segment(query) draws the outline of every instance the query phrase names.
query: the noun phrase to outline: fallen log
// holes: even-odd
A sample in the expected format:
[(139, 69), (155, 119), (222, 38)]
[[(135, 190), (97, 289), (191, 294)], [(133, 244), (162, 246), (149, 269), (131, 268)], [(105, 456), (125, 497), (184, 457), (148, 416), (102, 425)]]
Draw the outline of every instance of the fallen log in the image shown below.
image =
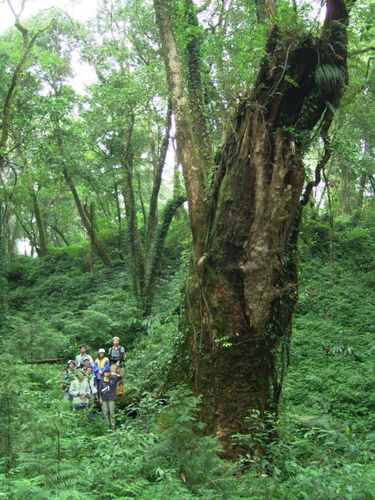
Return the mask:
[(48, 358), (44, 359), (28, 360), (27, 360), (22, 363), (27, 364), (49, 364), (60, 363), (65, 361), (65, 358), (55, 358), (49, 359)]

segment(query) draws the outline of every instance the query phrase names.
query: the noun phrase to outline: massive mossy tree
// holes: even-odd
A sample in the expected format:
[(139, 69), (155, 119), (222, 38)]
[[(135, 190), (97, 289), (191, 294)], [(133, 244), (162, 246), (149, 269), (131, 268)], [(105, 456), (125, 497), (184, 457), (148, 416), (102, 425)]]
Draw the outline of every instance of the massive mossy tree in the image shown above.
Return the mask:
[[(296, 245), (301, 207), (300, 201), (305, 181), (304, 157), (313, 136), (319, 133), (326, 144), (326, 160), (329, 156), (328, 130), (347, 83), (347, 30), (349, 5), (343, 0), (328, 0), (324, 22), (318, 35), (303, 29), (303, 24), (296, 15), (293, 23), (278, 22), (276, 1), (257, 2), (257, 19), (269, 23), (265, 51), (256, 79), (246, 95), (240, 98), (225, 141), (212, 162), (210, 150), (201, 75), (199, 38), (192, 35), (183, 55), (178, 46), (167, 0), (153, 0), (176, 126), (177, 154), (183, 169), (188, 201), (193, 242), (190, 273), (185, 292), (185, 344), (192, 369), (190, 381), (196, 392), (203, 395), (203, 414), (209, 430), (226, 440), (231, 434), (245, 430), (245, 419), (251, 410), (276, 413), (288, 360), (292, 316), (297, 297)], [(185, 0), (186, 26), (197, 25), (196, 9), (190, 0)]]

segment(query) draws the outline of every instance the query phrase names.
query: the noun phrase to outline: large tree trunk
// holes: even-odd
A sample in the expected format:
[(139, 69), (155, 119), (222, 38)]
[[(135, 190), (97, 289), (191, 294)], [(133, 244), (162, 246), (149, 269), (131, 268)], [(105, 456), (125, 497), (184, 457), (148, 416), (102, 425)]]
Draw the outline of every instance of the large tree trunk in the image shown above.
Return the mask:
[[(321, 134), (326, 136), (333, 117), (333, 109), (338, 105), (347, 80), (346, 57), (346, 27), (348, 18), (344, 0), (328, 1), (326, 19), (320, 40), (304, 33), (300, 38), (293, 27), (289, 33), (275, 26), (269, 30), (265, 57), (252, 93), (239, 104), (227, 140), (216, 158), (217, 170), (209, 195), (202, 196), (204, 172), (200, 163), (190, 152), (200, 150), (195, 145), (189, 115), (185, 105), (181, 71), (176, 61), (177, 51), (165, 0), (154, 0), (176, 125), (177, 145), (186, 183), (193, 237), (193, 250), (191, 269), (186, 290), (184, 360), (189, 352), (188, 369), (181, 370), (189, 379), (196, 392), (203, 395), (202, 412), (210, 432), (214, 432), (226, 442), (231, 434), (246, 430), (245, 418), (252, 410), (276, 413), (288, 359), (292, 315), (297, 296), (297, 279), (295, 256), (300, 210), (300, 199), (304, 181), (303, 155), (309, 143), (312, 130), (321, 119)], [(330, 79), (331, 71), (335, 74), (334, 82)], [(274, 2), (264, 2), (269, 8)]]

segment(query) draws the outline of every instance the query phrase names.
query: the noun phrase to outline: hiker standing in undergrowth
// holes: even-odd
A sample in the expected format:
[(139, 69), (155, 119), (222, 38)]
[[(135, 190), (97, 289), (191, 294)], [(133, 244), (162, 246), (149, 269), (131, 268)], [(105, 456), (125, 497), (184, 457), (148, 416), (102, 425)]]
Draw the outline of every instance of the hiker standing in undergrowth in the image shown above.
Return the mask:
[(77, 356), (76, 357), (75, 361), (77, 368), (81, 368), (83, 364), (83, 360), (85, 359), (89, 359), (91, 365), (92, 363), (93, 365), (93, 360), (92, 356), (87, 353), (87, 349), (86, 345), (81, 345), (80, 348), (80, 350)]
[(89, 404), (89, 396), (90, 390), (89, 383), (87, 379), (81, 371), (76, 371), (74, 380), (70, 384), (69, 394), (73, 397), (73, 410), (80, 410), (88, 408)]
[[(109, 349), (108, 354), (110, 361), (110, 366), (111, 372), (119, 375), (123, 378), (125, 374), (123, 364), (127, 358), (126, 353), (124, 347), (119, 345), (120, 339), (116, 335), (113, 339), (113, 346)], [(118, 384), (117, 394), (121, 397), (123, 394), (123, 384), (122, 382)]]
[(93, 408), (96, 395), (97, 395), (97, 389), (95, 381), (95, 378), (93, 374), (93, 368), (90, 366), (88, 366), (85, 371), (84, 374), (88, 382), (89, 386), (89, 408)]
[(82, 372), (82, 373), (86, 374), (87, 369), (89, 368), (93, 369), (93, 363), (90, 363), (90, 359), (88, 358), (84, 358), (84, 361), (83, 359), (82, 364), (80, 369)]
[(98, 358), (95, 360), (93, 368), (94, 375), (96, 380), (97, 388), (99, 388), (100, 379), (101, 380), (102, 380), (104, 375), (104, 370), (108, 369), (109, 371), (110, 369), (110, 363), (109, 359), (105, 354), (105, 349), (101, 348), (98, 351)]
[(111, 429), (115, 429), (116, 424), (115, 417), (115, 401), (117, 397), (116, 393), (117, 385), (122, 379), (122, 377), (115, 373), (111, 373), (110, 368), (106, 368), (104, 372), (104, 376), (102, 380), (100, 380), (99, 387), (99, 395), (101, 407), (106, 421), (108, 425)]
[(74, 379), (75, 375), (76, 365), (74, 361), (72, 360), (68, 360), (67, 365), (65, 370), (60, 373), (61, 377), (61, 387), (63, 391), (63, 399), (66, 400), (71, 400), (72, 398), (69, 393), (70, 385), (71, 383)]

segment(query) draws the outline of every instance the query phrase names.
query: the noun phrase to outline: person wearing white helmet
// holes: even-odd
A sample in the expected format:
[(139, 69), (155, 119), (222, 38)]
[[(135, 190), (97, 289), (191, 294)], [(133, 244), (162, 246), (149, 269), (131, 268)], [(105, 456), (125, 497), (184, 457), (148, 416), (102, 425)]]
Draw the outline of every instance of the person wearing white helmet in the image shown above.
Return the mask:
[(101, 379), (102, 379), (104, 375), (104, 371), (107, 369), (110, 370), (110, 363), (109, 359), (106, 355), (105, 349), (101, 348), (98, 351), (98, 358), (94, 361), (93, 371), (97, 386), (98, 387), (99, 387), (99, 383)]

